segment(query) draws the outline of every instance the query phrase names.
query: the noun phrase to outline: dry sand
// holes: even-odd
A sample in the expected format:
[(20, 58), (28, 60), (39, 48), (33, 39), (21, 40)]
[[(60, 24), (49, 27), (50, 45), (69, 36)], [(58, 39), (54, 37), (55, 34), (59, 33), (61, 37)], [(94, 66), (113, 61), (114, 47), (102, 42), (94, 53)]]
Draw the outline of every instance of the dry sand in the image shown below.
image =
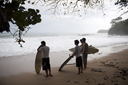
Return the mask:
[(91, 61), (88, 62), (88, 64), (87, 68), (82, 74), (78, 75), (77, 74), (77, 67), (76, 69), (75, 65), (67, 65), (63, 68), (61, 72), (58, 71), (59, 67), (52, 67), (52, 73), (53, 77), (45, 77), (45, 72), (43, 71), (42, 70), (40, 74), (36, 74), (34, 68), (34, 59), (35, 54), (34, 54), (27, 56), (22, 56), (6, 57), (0, 58), (0, 85), (128, 85), (128, 49), (115, 53), (111, 53), (111, 54), (105, 57), (99, 59), (95, 59)]

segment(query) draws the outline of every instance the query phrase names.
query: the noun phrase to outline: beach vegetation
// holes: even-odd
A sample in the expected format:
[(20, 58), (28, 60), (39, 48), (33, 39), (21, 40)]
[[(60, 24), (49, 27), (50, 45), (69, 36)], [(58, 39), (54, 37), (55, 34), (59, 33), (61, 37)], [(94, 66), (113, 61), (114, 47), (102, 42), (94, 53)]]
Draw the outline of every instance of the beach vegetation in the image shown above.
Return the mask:
[(128, 35), (128, 19), (121, 21), (116, 20), (118, 21), (115, 21), (115, 23), (112, 23), (112, 27), (109, 29), (108, 34), (111, 35)]
[[(22, 5), (24, 5), (26, 0), (0, 0), (0, 32), (2, 33), (4, 31), (9, 32), (11, 33), (14, 38), (15, 36), (16, 41), (20, 44), (21, 48), (22, 46), (21, 42), (25, 42), (22, 38), (22, 33), (25, 32), (26, 32), (31, 28), (28, 26), (33, 25), (34, 25), (41, 22), (41, 15), (39, 14), (39, 10), (37, 9), (30, 9), (32, 8), (27, 9)], [(17, 26), (17, 30), (16, 28), (13, 34), (10, 30), (14, 28), (10, 28), (10, 23), (15, 24), (13, 25)]]
[(121, 16), (122, 16), (128, 13), (128, 9), (127, 11), (128, 7), (128, 0), (119, 0), (114, 4), (117, 5), (118, 5), (118, 10), (121, 11), (125, 10), (120, 16), (114, 19), (112, 19), (110, 23), (111, 23), (111, 27), (108, 32), (109, 35), (128, 35), (128, 18), (124, 20), (123, 20)]

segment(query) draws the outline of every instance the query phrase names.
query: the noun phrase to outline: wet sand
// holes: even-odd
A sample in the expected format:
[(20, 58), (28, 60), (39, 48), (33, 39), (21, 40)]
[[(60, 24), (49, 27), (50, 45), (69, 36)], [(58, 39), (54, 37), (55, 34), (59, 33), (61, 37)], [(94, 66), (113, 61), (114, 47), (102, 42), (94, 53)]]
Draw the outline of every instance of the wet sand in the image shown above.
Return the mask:
[[(45, 72), (43, 71), (42, 70), (40, 74), (36, 74), (34, 68), (35, 54), (20, 56), (8, 57), (4, 57), (0, 58), (0, 85), (128, 85), (128, 49), (126, 49), (120, 52), (112, 53), (104, 57), (98, 58), (98, 59), (96, 58), (90, 61), (88, 61), (88, 65), (86, 70), (84, 70), (82, 74), (78, 75), (77, 74), (77, 69), (75, 65), (67, 65), (61, 70), (63, 71), (58, 71), (59, 67), (60, 66), (52, 66), (52, 73), (53, 77), (45, 77)], [(58, 56), (62, 55), (64, 56), (68, 54), (70, 52), (61, 52), (59, 53), (51, 53), (51, 55), (54, 55)], [(58, 57), (56, 61), (51, 59), (51, 62), (57, 63), (59, 62), (59, 58)]]

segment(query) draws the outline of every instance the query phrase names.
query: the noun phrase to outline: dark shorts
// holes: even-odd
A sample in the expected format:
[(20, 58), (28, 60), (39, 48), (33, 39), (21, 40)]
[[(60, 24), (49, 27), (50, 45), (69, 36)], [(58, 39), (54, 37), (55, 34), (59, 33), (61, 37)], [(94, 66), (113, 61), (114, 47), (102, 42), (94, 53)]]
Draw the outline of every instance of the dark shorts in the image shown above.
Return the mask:
[(88, 54), (83, 54), (83, 62), (86, 63), (87, 62), (87, 58)]
[(42, 69), (45, 70), (50, 69), (50, 62), (49, 58), (42, 58)]
[(77, 57), (76, 60), (76, 67), (81, 67), (82, 65), (82, 60), (81, 56), (79, 57)]

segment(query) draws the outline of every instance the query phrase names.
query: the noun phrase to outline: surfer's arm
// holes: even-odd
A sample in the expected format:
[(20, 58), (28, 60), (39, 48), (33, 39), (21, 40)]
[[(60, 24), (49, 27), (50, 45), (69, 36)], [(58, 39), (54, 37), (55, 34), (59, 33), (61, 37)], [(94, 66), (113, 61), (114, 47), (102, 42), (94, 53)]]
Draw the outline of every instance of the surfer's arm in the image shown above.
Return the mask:
[(40, 45), (37, 50), (38, 51), (40, 51), (40, 47), (42, 47), (42, 45)]
[(84, 54), (85, 50), (85, 44), (83, 47), (82, 54)]
[(74, 51), (72, 55), (71, 54), (72, 57), (75, 56), (76, 52), (76, 49), (74, 47)]
[(74, 57), (74, 53), (70, 56), (73, 58)]
[(70, 56), (74, 56), (75, 54), (74, 53)]

